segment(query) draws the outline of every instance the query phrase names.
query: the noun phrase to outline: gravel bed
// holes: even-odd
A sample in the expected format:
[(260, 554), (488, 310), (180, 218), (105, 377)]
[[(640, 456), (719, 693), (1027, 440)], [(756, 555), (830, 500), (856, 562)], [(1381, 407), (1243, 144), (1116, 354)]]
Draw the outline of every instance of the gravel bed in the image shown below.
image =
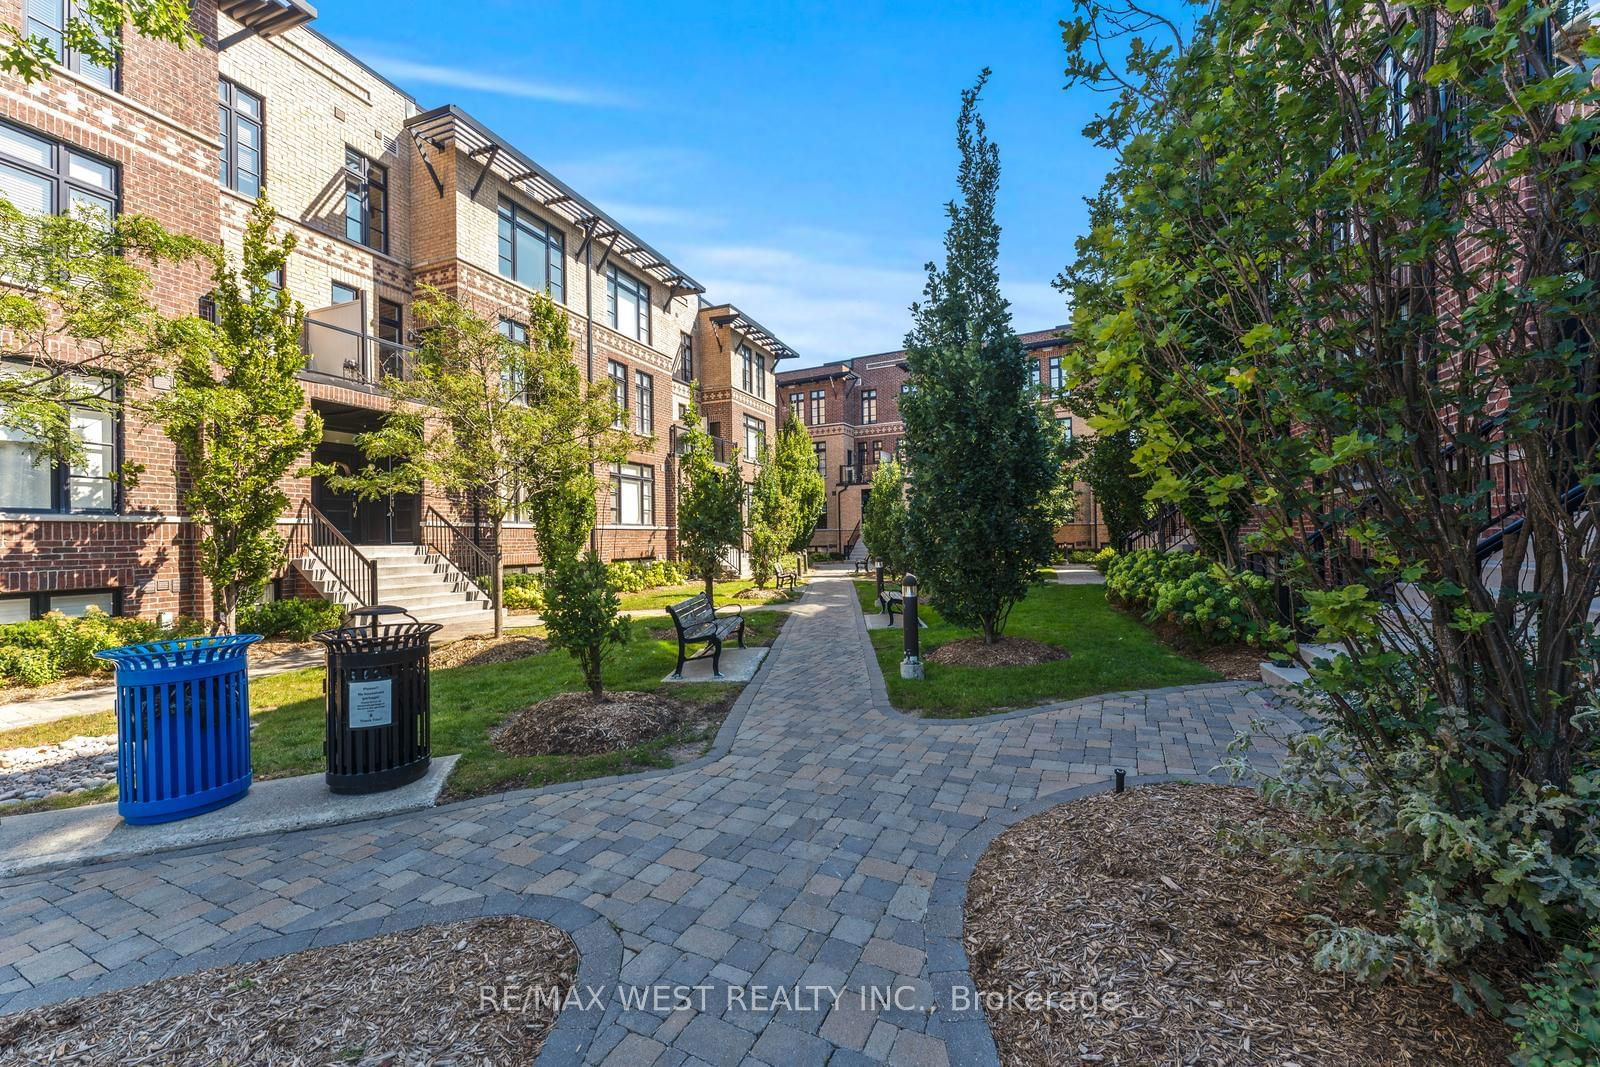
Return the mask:
[(117, 766), (117, 739), (115, 734), (92, 737), (77, 736), (49, 745), (0, 750), (0, 804), (41, 799), (56, 793), (67, 793), (95, 788), (115, 781)]

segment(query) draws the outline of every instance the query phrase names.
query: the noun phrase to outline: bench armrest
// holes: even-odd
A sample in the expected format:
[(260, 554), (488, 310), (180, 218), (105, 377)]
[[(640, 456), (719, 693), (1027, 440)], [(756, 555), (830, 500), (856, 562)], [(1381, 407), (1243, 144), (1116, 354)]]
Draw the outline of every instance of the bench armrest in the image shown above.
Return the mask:
[(725, 609), (730, 608), (733, 612), (742, 617), (742, 605), (736, 604), (731, 605), (726, 605), (714, 609), (714, 617), (719, 618), (726, 617), (723, 613)]

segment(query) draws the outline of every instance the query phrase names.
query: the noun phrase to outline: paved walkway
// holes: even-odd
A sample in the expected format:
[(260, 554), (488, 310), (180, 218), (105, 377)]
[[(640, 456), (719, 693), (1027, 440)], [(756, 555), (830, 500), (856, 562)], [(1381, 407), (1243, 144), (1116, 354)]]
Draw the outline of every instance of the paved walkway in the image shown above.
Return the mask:
[[(178, 853), (0, 882), (0, 1011), (447, 918), (497, 913), (540, 915), (573, 932), (584, 957), (579, 982), (604, 991), (593, 1005), (565, 1010), (540, 1061), (645, 1064), (993, 1063), (993, 1043), (978, 1009), (962, 1006), (953, 991), (971, 987), (960, 939), (966, 878), (985, 844), (1006, 825), (1064, 799), (1103, 789), (1114, 765), (1145, 778), (1206, 775), (1238, 727), (1275, 712), (1264, 690), (1237, 683), (1108, 696), (979, 720), (913, 721), (889, 709), (849, 580), (818, 575), (706, 758), (669, 771), (488, 798), (375, 822), (254, 839), (208, 852)], [(697, 987), (687, 1009), (625, 1001), (629, 990), (664, 982)], [(898, 989), (890, 1002), (862, 1004), (858, 990)], [(784, 993), (798, 986), (850, 990), (836, 1005), (828, 994)]]

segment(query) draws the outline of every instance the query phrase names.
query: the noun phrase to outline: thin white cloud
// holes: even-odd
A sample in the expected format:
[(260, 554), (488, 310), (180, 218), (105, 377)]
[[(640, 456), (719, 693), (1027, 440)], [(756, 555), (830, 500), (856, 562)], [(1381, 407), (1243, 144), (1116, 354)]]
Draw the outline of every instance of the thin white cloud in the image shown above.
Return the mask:
[[(807, 365), (898, 349), (912, 324), (909, 305), (921, 297), (926, 276), (919, 263), (916, 267), (888, 267), (840, 257), (809, 254), (796, 249), (732, 243), (685, 248), (679, 260), (707, 289), (708, 300), (733, 303), (762, 323), (800, 354), (800, 363)], [(1013, 321), (1019, 333), (1059, 325), (1068, 317), (1064, 298), (1045, 282), (1003, 282), (1003, 291), (1012, 304)]]
[(386, 56), (375, 56), (368, 60), (370, 66), (391, 78), (459, 89), (541, 101), (585, 106), (618, 107), (632, 106), (627, 99), (617, 94), (583, 87), (540, 82), (515, 76), (497, 74), (481, 70), (426, 63)]

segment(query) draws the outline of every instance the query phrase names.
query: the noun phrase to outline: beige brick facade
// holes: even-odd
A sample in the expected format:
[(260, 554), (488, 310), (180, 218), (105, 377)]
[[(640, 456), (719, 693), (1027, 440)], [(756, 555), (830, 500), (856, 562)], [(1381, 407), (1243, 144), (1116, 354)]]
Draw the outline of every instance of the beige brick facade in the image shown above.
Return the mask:
[[(33, 87), (0, 76), (0, 120), (103, 158), (118, 167), (121, 212), (149, 214), (167, 226), (238, 250), (252, 199), (219, 183), (218, 78), (262, 99), (263, 181), (284, 230), (298, 238), (284, 284), (320, 324), (308, 328), (305, 397), (328, 424), (324, 448), (350, 450), (355, 432), (375, 426), (390, 405), (370, 373), (381, 351), (382, 311), (400, 308), (399, 337), (412, 340), (411, 306), (425, 285), (469, 301), (485, 317), (524, 320), (531, 291), (501, 271), (500, 206), (505, 202), (559, 234), (565, 305), (579, 365), (589, 380), (607, 386), (614, 368), (628, 380), (629, 427), (637, 431), (629, 463), (650, 473), (649, 517), (630, 522), (613, 512), (609, 471), (603, 471), (594, 546), (604, 559), (671, 558), (676, 552), (673, 426), (691, 391), (678, 359), (687, 339), (709, 420), (726, 424), (721, 435), (741, 439), (744, 417), (759, 419), (769, 437), (776, 428), (774, 370), (787, 349), (735, 309), (710, 303), (683, 272), (526, 157), (540, 146), (508, 144), (454, 108), (425, 110), (412, 98), (307, 26), (268, 36), (247, 33), (209, 0), (197, 0), (194, 18), (203, 43), (181, 50), (129, 35), (116, 89), (106, 89), (63, 68)], [(194, 528), (181, 514), (183, 479), (174, 450), (158, 427), (129, 412), (121, 428), (124, 457), (147, 468), (113, 514), (0, 513), (0, 595), (114, 589), (125, 613), (204, 612), (207, 595), (194, 570)], [(347, 150), (384, 169), (388, 216), (381, 248), (346, 236)], [(155, 287), (164, 313), (196, 314), (210, 285), (207, 271), (190, 266), (164, 270)], [(612, 326), (607, 269), (619, 269), (648, 288), (648, 328), (639, 337), (621, 308)], [(735, 360), (740, 343), (758, 348), (766, 366), (767, 397), (742, 390)], [(513, 522), (501, 542), (509, 568), (538, 564), (529, 527)], [(318, 494), (310, 479), (292, 476), (282, 486), (292, 502), (285, 522)], [(431, 490), (414, 503), (468, 523), (472, 514)], [(639, 426), (641, 374), (648, 380), (654, 418)], [(0, 22), (21, 25), (21, 0), (0, 0)], [(333, 307), (335, 286), (359, 295), (358, 306)], [(412, 537), (391, 512), (381, 537)], [(351, 519), (357, 541), (378, 527)]]

